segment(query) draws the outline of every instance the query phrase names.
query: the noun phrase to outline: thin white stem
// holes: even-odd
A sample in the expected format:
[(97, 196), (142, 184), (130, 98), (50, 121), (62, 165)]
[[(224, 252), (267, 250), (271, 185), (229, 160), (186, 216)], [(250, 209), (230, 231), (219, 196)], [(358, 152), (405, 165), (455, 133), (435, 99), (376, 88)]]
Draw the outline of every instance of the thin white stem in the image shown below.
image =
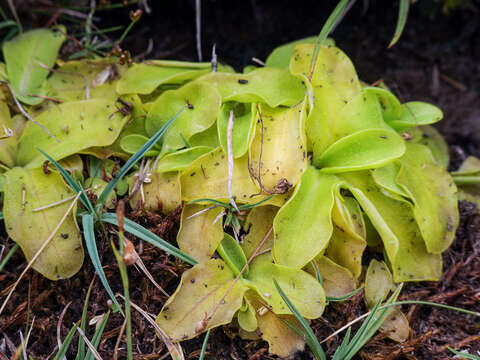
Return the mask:
[(233, 159), (233, 139), (234, 119), (234, 115), (233, 110), (231, 110), (228, 122), (227, 133), (227, 148), (228, 170), (228, 184), (227, 182), (229, 201), (236, 211), (239, 212), (239, 210), (233, 197), (232, 191), (233, 173), (234, 160)]
[(195, 5), (196, 3), (196, 36), (197, 54), (200, 62), (202, 62), (202, 58), (201, 39), (201, 0), (196, 0)]
[(254, 62), (262, 66), (265, 66), (266, 65), (265, 62), (264, 62), (261, 60), (255, 57), (252, 57), (252, 62)]
[(188, 220), (200, 215), (203, 213), (208, 212), (210, 210), (220, 206), (221, 205), (215, 204), (217, 205), (212, 205), (195, 213), (191, 215), (184, 219), (187, 220)]
[(136, 264), (144, 273), (147, 277), (153, 284), (156, 288), (166, 296), (169, 297), (170, 295), (156, 282), (151, 274), (146, 267), (144, 263), (136, 251), (134, 249), (134, 255), (137, 257)]
[(50, 204), (46, 205), (33, 209), (32, 208), (32, 212), (36, 212), (44, 210), (55, 206), (60, 205), (73, 199), (78, 195), (73, 195), (71, 196), (66, 198)]
[(216, 51), (216, 44), (215, 42), (212, 48), (211, 65), (212, 72), (217, 72), (218, 66), (218, 61)]
[(222, 210), (218, 216), (217, 214), (217, 216), (212, 223), (213, 226), (215, 224), (226, 214), (225, 209), (222, 209)]

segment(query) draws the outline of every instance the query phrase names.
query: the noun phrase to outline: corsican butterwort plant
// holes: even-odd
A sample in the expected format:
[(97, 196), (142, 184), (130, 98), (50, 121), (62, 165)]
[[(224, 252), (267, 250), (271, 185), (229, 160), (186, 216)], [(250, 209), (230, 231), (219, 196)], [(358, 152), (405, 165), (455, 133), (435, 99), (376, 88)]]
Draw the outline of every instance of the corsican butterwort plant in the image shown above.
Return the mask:
[[(70, 278), (81, 268), (84, 258), (82, 236), (98, 276), (119, 311), (123, 311), (105, 276), (96, 243), (109, 240), (105, 224), (118, 225), (118, 246), (110, 242), (120, 270), (124, 291), (127, 336), (131, 333), (127, 264), (135, 259), (134, 246), (123, 234), (147, 241), (192, 266), (182, 273), (181, 281), (156, 318), (157, 332), (180, 354), (178, 342), (233, 322), (245, 338), (264, 338), (273, 354), (288, 356), (308, 344), (321, 359), (322, 349), (313, 339), (306, 320), (319, 318), (330, 301), (344, 300), (364, 286), (367, 303), (372, 312), (362, 331), (346, 342), (333, 359), (350, 358), (379, 327), (401, 329), (393, 339), (401, 342), (409, 323), (394, 303), (404, 281), (438, 281), (442, 274), (442, 253), (452, 243), (459, 220), (456, 184), (478, 184), (479, 159), (470, 159), (454, 174), (447, 173), (448, 154), (444, 140), (431, 125), (442, 119), (442, 110), (425, 102), (401, 102), (384, 84), (368, 85), (360, 80), (349, 57), (327, 37), (349, 1), (342, 0), (318, 38), (307, 38), (276, 48), (261, 67), (248, 67), (240, 74), (227, 65), (156, 60), (125, 64), (116, 56), (63, 61), (56, 59), (66, 34), (63, 27), (30, 31), (2, 44), (5, 63), (0, 65), (0, 121), (5, 133), (0, 139), (2, 206), (6, 232), (19, 245), (35, 270), (52, 280)], [(127, 218), (122, 210), (125, 202), (132, 208), (167, 213), (181, 208), (180, 225), (174, 246)], [(370, 264), (361, 285), (362, 258), (367, 246), (378, 255)], [(75, 333), (85, 329), (84, 319), (73, 327), (59, 353), (62, 358)], [(395, 42), (404, 25), (409, 1), (402, 1)], [(380, 307), (390, 291), (394, 292), (386, 304), (390, 312)], [(132, 343), (127, 341), (127, 357), (132, 358)], [(66, 214), (74, 199), (81, 203)], [(127, 246), (133, 257), (126, 261)], [(108, 211), (117, 205), (117, 214)]]

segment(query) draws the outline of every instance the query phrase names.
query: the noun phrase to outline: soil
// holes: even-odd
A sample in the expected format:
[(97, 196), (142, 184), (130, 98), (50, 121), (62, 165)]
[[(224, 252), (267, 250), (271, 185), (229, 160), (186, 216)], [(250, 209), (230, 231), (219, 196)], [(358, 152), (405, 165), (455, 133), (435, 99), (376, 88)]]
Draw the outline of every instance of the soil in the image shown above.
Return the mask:
[[(337, 43), (351, 58), (362, 80), (372, 83), (381, 79), (404, 101), (419, 100), (432, 102), (444, 110), (445, 118), (438, 127), (450, 145), (453, 169), (469, 154), (480, 156), (480, 108), (478, 104), (480, 87), (480, 3), (476, 1), (467, 2), (468, 7), (445, 15), (435, 0), (423, 0), (412, 5), (405, 33), (398, 44), (391, 49), (386, 49), (395, 25), (398, 3), (378, 0), (358, 1), (334, 33)], [(252, 56), (264, 60), (274, 47), (286, 42), (318, 33), (336, 1), (226, 1), (204, 0), (202, 16), (202, 49), (207, 62), (214, 42), (220, 60), (240, 69), (251, 62)], [(28, 344), (28, 353), (35, 359), (45, 359), (54, 351), (57, 344), (57, 325), (63, 339), (72, 325), (80, 319), (87, 289), (93, 278), (94, 270), (87, 256), (81, 271), (69, 280), (51, 282), (31, 270), (21, 282), (0, 319), (0, 360), (11, 358), (20, 342), (19, 331), (26, 333), (27, 324), (35, 320)], [(447, 346), (472, 352), (480, 351), (480, 321), (470, 316), (441, 309), (415, 305), (403, 307), (413, 330), (408, 342), (399, 344), (387, 339), (385, 334), (377, 334), (356, 357), (364, 359), (451, 359)], [(402, 294), (402, 299), (428, 300), (480, 311), (480, 213), (472, 203), (460, 202), (461, 221), (454, 244), (444, 255), (444, 275), (441, 281), (407, 284)], [(129, 35), (122, 47), (131, 51), (133, 56), (153, 58), (169, 58), (196, 61), (195, 22), (194, 2), (182, 0), (163, 2), (149, 0), (153, 13), (144, 16)], [(271, 359), (266, 342), (240, 340), (232, 326), (213, 330), (209, 338), (207, 357), (213, 359)], [(159, 284), (170, 294), (174, 290), (185, 266), (145, 243), (142, 248), (135, 242), (145, 264)], [(329, 304), (322, 319), (313, 322), (312, 326), (320, 340), (366, 311), (361, 292), (346, 302)], [(137, 359), (161, 359), (166, 352), (163, 343), (157, 339), (151, 326), (137, 313), (133, 312), (134, 351)], [(129, 267), (132, 301), (150, 313), (157, 314), (167, 298), (135, 268)], [(54, 0), (20, 1), (16, 3), (25, 27), (43, 26), (55, 16)], [(155, 214), (141, 214), (131, 212), (126, 215), (174, 243), (178, 213), (165, 217)], [(119, 273), (107, 240), (103, 239), (98, 242), (102, 263), (114, 292), (122, 292)], [(121, 315), (112, 313), (100, 345), (100, 353), (105, 360), (111, 358), (122, 322)], [(24, 256), (17, 252), (0, 275), (0, 297), (4, 297), (25, 266)], [(88, 307), (88, 318), (106, 313), (109, 309), (108, 296), (96, 278)], [(131, 7), (97, 12), (100, 28), (129, 23), (128, 12)], [(203, 341), (202, 337), (183, 343), (186, 359), (197, 358)], [(332, 354), (342, 337), (326, 342), (325, 349)], [(309, 351), (296, 355), (294, 359), (313, 359)], [(58, 324), (60, 313), (69, 305), (62, 322)], [(120, 344), (119, 359), (125, 356), (125, 347)], [(13, 243), (5, 238), (0, 242), (10, 248)], [(87, 336), (92, 337), (94, 326), (88, 326)], [(153, 39), (153, 46), (148, 50), (149, 39)], [(85, 2), (57, 1), (63, 4)], [(73, 349), (66, 358), (74, 358)], [(118, 39), (118, 33), (108, 35)]]

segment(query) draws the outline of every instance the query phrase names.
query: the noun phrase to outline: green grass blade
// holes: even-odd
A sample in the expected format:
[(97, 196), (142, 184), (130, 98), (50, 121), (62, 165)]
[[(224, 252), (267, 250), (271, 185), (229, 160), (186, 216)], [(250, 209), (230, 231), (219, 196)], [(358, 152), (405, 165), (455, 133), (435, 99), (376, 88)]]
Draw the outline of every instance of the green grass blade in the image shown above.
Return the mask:
[(480, 176), (454, 176), (456, 175), (452, 176), (452, 177), (456, 185), (461, 185), (459, 186), (466, 185), (476, 185), (480, 184)]
[[(344, 360), (349, 360), (353, 358), (356, 354), (373, 336), (383, 323), (385, 319), (389, 314), (391, 309), (385, 307), (380, 309), (381, 300), (379, 300), (369, 315), (346, 348), (345, 353)], [(387, 305), (395, 302), (401, 292), (402, 286), (398, 286), (395, 291), (387, 301)]]
[(56, 161), (49, 155), (42, 150), (38, 148), (36, 149), (40, 152), (54, 165), (64, 178), (68, 185), (77, 193), (82, 191), (82, 195), (80, 195), (80, 200), (87, 210), (92, 214), (94, 214), (94, 209), (92, 204), (85, 193), (82, 188), (64, 168)]
[(258, 202), (253, 204), (247, 204), (239, 206), (238, 205), (239, 210), (244, 210), (253, 208), (258, 206), (267, 201), (271, 199), (274, 195), (272, 194)]
[(457, 355), (464, 359), (476, 360), (480, 360), (480, 356), (459, 351), (456, 350), (450, 347), (448, 347), (449, 350), (456, 355)]
[(326, 297), (326, 300), (330, 302), (339, 302), (344, 301), (350, 298), (360, 292), (363, 288), (363, 286), (362, 286), (357, 289), (341, 297)]
[(63, 343), (53, 360), (63, 360), (64, 357), (71, 343), (76, 332), (77, 326), (78, 328), (78, 323), (71, 328), (71, 329), (65, 338)]
[(390, 48), (396, 44), (404, 30), (408, 15), (409, 7), (409, 1), (411, 0), (400, 0), (399, 12), (398, 16), (397, 23), (394, 35), (388, 47), (389, 48)]
[(210, 334), (210, 328), (206, 333), (202, 346), (201, 351), (199, 358), (199, 360), (204, 360), (209, 336)]
[(105, 188), (99, 197), (97, 204), (103, 208), (105, 201), (109, 195), (113, 190), (117, 184), (126, 174), (136, 162), (140, 160), (159, 140), (173, 122), (180, 114), (184, 110), (183, 106), (158, 132), (154, 135), (133, 155), (129, 159), (120, 169), (117, 174), (108, 184)]
[[(94, 279), (93, 279), (87, 291), (82, 312), (82, 314), (80, 326), (81, 330), (85, 333), (87, 317), (88, 307), (88, 305), (90, 297), (94, 282)], [(75, 358), (75, 360), (83, 360), (85, 357), (85, 343), (83, 337), (80, 336), (79, 338), (77, 354)]]
[[(145, 228), (129, 219), (125, 218), (124, 221), (124, 225), (125, 231), (130, 233), (135, 236), (154, 245), (168, 253), (182, 260), (191, 265), (194, 265), (198, 263), (196, 260), (179, 249), (162, 239)], [(101, 221), (109, 223), (118, 226), (118, 222), (115, 214), (111, 213), (106, 213), (102, 215)]]
[(17, 27), (16, 21), (15, 23), (13, 20), (6, 20), (1, 22), (0, 23), (0, 29), (1, 29), (14, 26)]
[(348, 349), (348, 344), (350, 340), (351, 331), (351, 327), (349, 328), (348, 328), (344, 338), (342, 342), (335, 352), (332, 358), (332, 360), (343, 360), (345, 354)]
[(301, 326), (304, 331), (306, 336), (305, 340), (309, 345), (317, 360), (326, 360), (325, 354), (313, 331), (307, 322), (299, 312), (287, 296), (283, 291), (277, 281), (274, 278), (274, 284), (276, 288), (283, 300), (286, 304), (292, 313), (294, 314)]
[(324, 44), (328, 36), (337, 23), (343, 14), (344, 11), (350, 0), (340, 0), (339, 2), (327, 20), (322, 28), (320, 33), (317, 39), (312, 58), (312, 61), (310, 71), (310, 79), (312, 78), (320, 47)]
[(403, 301), (400, 301), (389, 304), (382, 305), (381, 308), (386, 308), (399, 305), (410, 305), (414, 304), (419, 305), (425, 305), (437, 307), (462, 313), (475, 316), (476, 317), (480, 317), (480, 313), (478, 312), (468, 310), (461, 308), (456, 307), (438, 303), (425, 301), (415, 300), (407, 300)]
[(0, 211), (0, 220), (3, 220), (4, 219), (3, 212)]
[[(100, 343), (101, 337), (102, 336), (107, 322), (110, 314), (110, 311), (108, 311), (103, 318), (102, 321), (97, 329), (93, 335), (91, 343), (95, 349), (97, 349)], [(94, 360), (94, 356), (93, 351), (89, 350), (86, 355), (85, 360)]]
[(225, 208), (229, 208), (229, 210), (232, 206), (228, 203), (227, 203), (217, 200), (209, 198), (200, 198), (202, 199), (197, 199), (189, 202), (186, 204), (194, 204), (198, 203), (207, 202), (224, 207)]
[(9, 260), (15, 253), (18, 250), (19, 246), (18, 244), (15, 244), (9, 251), (3, 259), (1, 260), (0, 265), (0, 272), (1, 272)]
[(123, 312), (109, 285), (101, 264), (97, 249), (94, 228), (93, 216), (90, 214), (83, 214), (82, 219), (83, 230), (85, 241), (86, 247), (93, 265), (103, 285), (114, 304), (118, 307), (123, 316)]
[(322, 287), (324, 287), (323, 280), (322, 276), (315, 261), (316, 260), (312, 260), (311, 262), (315, 272), (317, 282), (319, 282)]

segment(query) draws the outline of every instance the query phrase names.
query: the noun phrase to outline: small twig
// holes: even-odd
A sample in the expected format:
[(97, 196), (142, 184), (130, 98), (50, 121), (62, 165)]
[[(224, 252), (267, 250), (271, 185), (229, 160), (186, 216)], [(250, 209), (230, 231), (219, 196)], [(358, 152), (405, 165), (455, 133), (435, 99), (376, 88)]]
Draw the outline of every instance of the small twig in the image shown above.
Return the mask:
[(265, 66), (266, 65), (265, 62), (264, 62), (261, 60), (255, 57), (252, 57), (252, 62), (254, 62), (262, 66)]
[(260, 188), (260, 193), (250, 195), (250, 197), (261, 195), (263, 192), (270, 195), (278, 193), (276, 192), (265, 188), (262, 182), (261, 178), (262, 158), (263, 154), (264, 132), (264, 126), (263, 119), (260, 108), (257, 103), (257, 111), (259, 116), (259, 120), (261, 127), (260, 151), (258, 162), (258, 171), (257, 175), (250, 164), (250, 151), (247, 159), (247, 165), (250, 175), (257, 183)]
[[(50, 204), (39, 207), (38, 208), (32, 209), (32, 212), (36, 212), (44, 210), (55, 206), (60, 205), (73, 199), (78, 195), (73, 195), (71, 196), (66, 198)], [(85, 191), (91, 190), (89, 189), (85, 189)]]
[(13, 90), (8, 82), (6, 82), (6, 84), (13, 98), (15, 103), (22, 114), (28, 119), (44, 130), (44, 131), (58, 143), (60, 143), (60, 141), (44, 126), (38, 122), (29, 114), (24, 109), (18, 100)]
[[(58, 347), (60, 350), (62, 346), (61, 335), (61, 327), (63, 320), (65, 314), (67, 310), (71, 303), (71, 300), (64, 308), (61, 314), (57, 323), (57, 341)], [(66, 358), (65, 356), (62, 358), (66, 360)]]
[(143, 7), (143, 8), (147, 14), (151, 14), (152, 12), (152, 11), (147, 2), (147, 0), (140, 0), (139, 3), (139, 5)]
[(462, 92), (465, 92), (467, 89), (467, 87), (463, 84), (458, 81), (455, 80), (444, 74), (440, 73), (439, 76), (441, 79), (456, 89)]
[(26, 198), (26, 189), (25, 184), (22, 184), (22, 190), (21, 197), (22, 195), (21, 205), (21, 209), (20, 216), (22, 216), (25, 210)]
[(136, 264), (144, 273), (147, 277), (159, 291), (167, 297), (171, 296), (154, 280), (154, 278), (148, 270), (145, 265), (143, 261), (135, 250), (132, 251), (134, 251), (134, 255), (137, 257)]
[(239, 211), (232, 193), (233, 171), (234, 160), (233, 159), (233, 137), (234, 119), (234, 115), (233, 110), (230, 110), (230, 114), (228, 122), (227, 133), (227, 147), (228, 169), (228, 184), (227, 182), (229, 202), (238, 213)]
[(27, 265), (13, 285), (3, 303), (0, 309), (0, 315), (1, 315), (7, 304), (11, 296), (23, 277), (33, 264), (38, 258), (43, 251), (50, 243), (74, 207), (83, 191), (80, 191), (77, 195), (65, 213), (60, 221), (52, 232), (42, 245), (37, 251)]
[(225, 299), (231, 291), (253, 259), (257, 256), (260, 250), (263, 246), (272, 233), (273, 231), (273, 225), (268, 231), (253, 253), (248, 260), (230, 286), (220, 300), (215, 306), (212, 311), (210, 315), (206, 316), (204, 320), (202, 320), (205, 329), (207, 327), (208, 323), (213, 317), (220, 306), (224, 303)]
[(225, 209), (222, 209), (222, 210), (217, 216), (212, 223), (212, 225), (216, 224), (226, 213)]
[(200, 62), (202, 62), (201, 33), (201, 0), (195, 0), (196, 16), (196, 36), (197, 54)]
[(184, 219), (187, 220), (188, 220), (200, 215), (203, 213), (208, 212), (210, 210), (220, 206), (221, 205), (216, 204), (214, 205), (212, 205), (195, 213), (191, 215)]
[(431, 88), (432, 94), (434, 97), (437, 97), (439, 93), (440, 88), (439, 75), (439, 70), (437, 65), (435, 64), (434, 63), (432, 70), (432, 84)]
[[(184, 359), (184, 355), (181, 347), (179, 343), (174, 344), (167, 335), (160, 327), (155, 321), (150, 314), (145, 311), (135, 303), (131, 302), (131, 306), (135, 309), (153, 326), (156, 331), (160, 336), (164, 342), (169, 352), (173, 359), (177, 359), (182, 360)], [(116, 295), (120, 297), (124, 300), (126, 299), (122, 295), (118, 294)]]
[(114, 351), (113, 359), (116, 360), (118, 359), (118, 352), (122, 336), (123, 336), (126, 326), (127, 322), (127, 318), (125, 318), (121, 326), (117, 339), (115, 344)]
[(28, 94), (28, 96), (39, 98), (45, 100), (49, 100), (59, 104), (64, 102), (62, 101), (64, 100), (57, 99), (53, 97), (47, 96), (38, 95), (34, 94)]

